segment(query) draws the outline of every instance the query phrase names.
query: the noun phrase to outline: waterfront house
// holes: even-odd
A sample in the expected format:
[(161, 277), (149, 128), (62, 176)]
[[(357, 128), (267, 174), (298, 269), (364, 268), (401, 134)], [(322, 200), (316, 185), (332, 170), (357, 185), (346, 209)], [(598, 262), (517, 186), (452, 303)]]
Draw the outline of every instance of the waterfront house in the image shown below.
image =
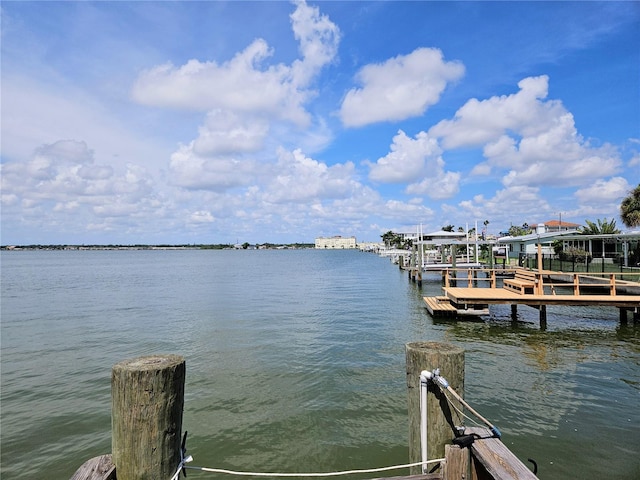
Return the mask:
[(563, 250), (567, 251), (572, 248), (582, 250), (588, 252), (593, 263), (617, 263), (623, 266), (636, 267), (640, 266), (640, 231), (614, 234), (583, 235), (577, 234), (568, 235), (562, 237), (563, 245)]
[(543, 224), (535, 224), (529, 225), (534, 232), (538, 232), (538, 228), (544, 227), (544, 231), (548, 233), (556, 232), (569, 231), (577, 231), (582, 225), (570, 222), (559, 220), (552, 220), (544, 222)]
[[(573, 236), (577, 234), (577, 228), (581, 225), (570, 224), (576, 228), (570, 229), (565, 229), (560, 227), (559, 222), (556, 221), (552, 232), (547, 230), (547, 224), (534, 224), (535, 228), (534, 233), (518, 236), (507, 236), (498, 238), (498, 244), (507, 246), (507, 256), (510, 258), (520, 258), (525, 255), (535, 255), (540, 243), (543, 255), (551, 255), (555, 253), (553, 246), (555, 241), (569, 235)], [(548, 223), (554, 224), (554, 220)]]
[(640, 258), (640, 232), (633, 232), (613, 234), (585, 235), (574, 229), (557, 229), (551, 232), (546, 230), (546, 224), (537, 225), (537, 231), (531, 234), (513, 237), (509, 236), (498, 238), (498, 244), (507, 246), (508, 258), (521, 258), (526, 255), (536, 255), (538, 243), (540, 243), (543, 255), (555, 255), (554, 242), (562, 241), (562, 251), (567, 252), (574, 250), (586, 252), (593, 263), (617, 263), (623, 266), (639, 266)]
[(497, 241), (498, 244), (507, 246), (507, 256), (510, 258), (518, 258), (524, 255), (536, 255), (538, 243), (541, 245), (543, 255), (554, 254), (553, 243), (557, 240), (569, 235), (575, 235), (575, 231), (566, 231), (562, 232), (550, 232), (534, 233), (526, 235), (512, 237), (512, 236), (501, 237)]

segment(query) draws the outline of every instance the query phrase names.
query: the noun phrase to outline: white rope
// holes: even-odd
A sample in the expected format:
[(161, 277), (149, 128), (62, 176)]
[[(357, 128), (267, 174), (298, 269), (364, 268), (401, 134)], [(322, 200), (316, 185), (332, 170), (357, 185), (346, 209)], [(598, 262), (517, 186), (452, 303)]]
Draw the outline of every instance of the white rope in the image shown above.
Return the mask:
[(178, 466), (177, 470), (171, 478), (171, 480), (178, 480), (183, 467), (182, 463)]
[(460, 418), (460, 419), (464, 418), (468, 420), (476, 426), (478, 427), (482, 426), (477, 420), (464, 413), (462, 410), (460, 410), (448, 395), (446, 390), (442, 390), (443, 393), (449, 404), (458, 414)]
[[(481, 415), (472, 407), (451, 387), (446, 379), (440, 375), (440, 371), (437, 367), (432, 373), (432, 378), (437, 384), (443, 392), (446, 390), (450, 392), (460, 403), (487, 426), (488, 426), (491, 431), (496, 438), (501, 438), (501, 433), (494, 425)], [(446, 397), (450, 404), (453, 403)]]
[(183, 469), (183, 468), (187, 468), (186, 465), (187, 462), (191, 462), (194, 458), (190, 455), (188, 455), (185, 459), (181, 450), (181, 459), (176, 471), (170, 480), (178, 480)]
[[(275, 473), (243, 472), (223, 469), (189, 466), (185, 466), (184, 468), (213, 473), (218, 473), (241, 476), (277, 477), (324, 477), (345, 475), (363, 473), (372, 473), (423, 465), (424, 462), (418, 462), (409, 464), (369, 469), (319, 473)], [(435, 463), (444, 462), (445, 458), (429, 460), (427, 463)]]

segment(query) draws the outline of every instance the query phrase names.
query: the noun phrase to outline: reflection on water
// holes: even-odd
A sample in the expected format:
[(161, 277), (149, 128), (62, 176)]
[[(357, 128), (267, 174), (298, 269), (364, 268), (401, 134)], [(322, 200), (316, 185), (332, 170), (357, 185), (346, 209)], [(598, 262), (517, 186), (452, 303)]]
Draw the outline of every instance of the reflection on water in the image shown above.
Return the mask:
[[(537, 309), (519, 305), (517, 319), (512, 321), (510, 305), (490, 306), (490, 316), (469, 320), (433, 319), (433, 328), (442, 328), (444, 340), (462, 344), (466, 350), (465, 396), (481, 413), (494, 421), (503, 432), (505, 442), (521, 459), (532, 458), (538, 460), (540, 478), (579, 478), (590, 477), (640, 479), (640, 464), (637, 446), (640, 441), (640, 324), (632, 322), (621, 326), (617, 308), (547, 307), (547, 327), (544, 332), (540, 328)], [(433, 277), (424, 282), (422, 288), (413, 287), (415, 297), (440, 294), (440, 279)]]
[[(606, 478), (639, 478), (640, 467), (635, 446), (640, 439), (639, 415), (640, 395), (640, 325), (632, 323), (625, 325), (618, 323), (618, 310), (605, 308), (579, 309), (555, 307), (548, 309), (548, 330), (541, 331), (537, 322), (537, 309), (519, 308), (519, 321), (511, 321), (509, 308), (492, 307), (490, 318), (484, 318), (479, 322), (438, 322), (447, 326), (446, 339), (463, 343), (466, 347), (467, 372), (465, 394), (505, 432), (505, 442), (522, 458), (546, 459), (541, 466), (541, 478), (582, 478), (596, 473)], [(613, 475), (609, 470), (610, 462), (601, 463), (600, 458), (617, 459), (620, 469)], [(572, 455), (579, 455), (580, 461), (571, 461)], [(634, 452), (632, 461), (628, 460), (629, 450)]]
[(420, 288), (384, 258), (352, 251), (213, 251), (143, 252), (2, 252), (2, 301), (1, 478), (69, 478), (82, 461), (110, 450), (110, 368), (120, 360), (150, 353), (180, 353), (187, 359), (187, 376), (184, 426), (189, 432), (189, 450), (198, 465), (254, 471), (327, 471), (407, 463), (408, 456), (404, 344), (419, 340), (447, 341), (466, 348), (465, 398), (501, 429), (505, 443), (522, 459), (534, 458), (540, 466), (540, 478), (557, 479), (592, 477), (640, 479), (637, 446), (640, 442), (640, 325), (619, 325), (617, 309), (548, 307), (546, 332), (540, 330), (537, 310), (520, 306), (517, 321), (512, 321), (509, 306), (492, 306), (489, 316), (470, 321), (433, 320), (426, 311), (421, 296), (441, 293), (440, 276), (428, 275)]

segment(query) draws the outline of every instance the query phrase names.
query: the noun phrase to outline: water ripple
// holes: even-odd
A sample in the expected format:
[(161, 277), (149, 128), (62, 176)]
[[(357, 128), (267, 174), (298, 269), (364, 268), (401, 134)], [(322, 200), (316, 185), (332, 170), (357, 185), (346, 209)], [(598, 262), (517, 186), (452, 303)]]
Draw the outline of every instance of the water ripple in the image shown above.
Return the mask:
[(1, 400), (2, 478), (69, 478), (84, 460), (110, 451), (110, 376), (112, 365), (124, 359), (152, 353), (180, 353), (187, 359), (187, 377), (184, 428), (189, 430), (189, 450), (199, 465), (262, 471), (325, 471), (406, 463), (408, 454), (404, 344), (416, 340), (448, 341), (464, 347), (466, 354), (465, 398), (502, 429), (505, 443), (521, 458), (536, 458), (545, 478), (566, 479), (587, 476), (633, 479), (640, 469), (633, 445), (640, 443), (640, 327), (619, 325), (617, 312), (601, 308), (576, 309), (548, 308), (548, 330), (540, 331), (536, 309), (519, 308), (518, 321), (513, 323), (509, 306), (492, 308), (491, 315), (476, 322), (435, 321), (426, 313), (421, 296), (441, 293), (439, 277), (426, 277), (422, 288), (408, 281), (406, 273), (377, 256), (350, 251), (213, 251), (139, 252), (2, 252), (2, 371)]

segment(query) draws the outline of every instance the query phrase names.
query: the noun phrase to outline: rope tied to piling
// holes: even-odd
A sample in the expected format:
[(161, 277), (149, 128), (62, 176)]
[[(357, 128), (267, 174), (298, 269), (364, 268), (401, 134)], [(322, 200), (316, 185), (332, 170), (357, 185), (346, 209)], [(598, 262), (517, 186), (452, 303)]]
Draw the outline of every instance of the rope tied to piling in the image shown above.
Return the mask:
[(178, 480), (180, 476), (182, 472), (185, 478), (187, 476), (186, 471), (186, 463), (193, 461), (192, 455), (186, 456), (186, 443), (188, 431), (185, 431), (182, 441), (180, 452), (180, 461), (176, 471), (170, 480)]
[[(476, 417), (480, 420), (487, 426), (488, 426), (495, 438), (501, 438), (501, 433), (497, 427), (495, 426), (479, 413), (467, 402), (450, 386), (448, 381), (444, 377), (440, 375), (440, 370), (437, 368), (431, 372), (425, 371), (421, 372), (425, 378), (430, 381), (439, 386), (448, 402), (453, 406), (453, 403), (446, 394), (447, 391)], [(454, 405), (454, 409), (458, 410)], [(467, 415), (462, 414), (467, 418)]]
[[(187, 432), (185, 432), (182, 443), (182, 447), (180, 451), (180, 462), (175, 473), (170, 480), (178, 480), (181, 472), (186, 477), (186, 469), (197, 470), (203, 472), (225, 474), (239, 476), (272, 477), (322, 477), (341, 476), (354, 474), (373, 473), (413, 467), (424, 464), (423, 462), (374, 468), (330, 472), (312, 473), (293, 473), (259, 472), (237, 471), (227, 469), (192, 466), (185, 465), (194, 460), (191, 455), (186, 456), (186, 444)], [(426, 463), (439, 463), (444, 461), (444, 458), (430, 460)]]
[[(422, 465), (423, 462), (399, 465), (376, 468), (351, 470), (330, 472), (312, 473), (277, 473), (236, 471), (225, 469), (190, 466), (185, 466), (186, 469), (190, 469), (213, 473), (219, 473), (240, 476), (276, 477), (325, 477), (338, 476), (367, 473), (373, 473), (412, 467)], [(439, 463), (444, 461), (444, 458), (429, 460), (429, 463)]]

